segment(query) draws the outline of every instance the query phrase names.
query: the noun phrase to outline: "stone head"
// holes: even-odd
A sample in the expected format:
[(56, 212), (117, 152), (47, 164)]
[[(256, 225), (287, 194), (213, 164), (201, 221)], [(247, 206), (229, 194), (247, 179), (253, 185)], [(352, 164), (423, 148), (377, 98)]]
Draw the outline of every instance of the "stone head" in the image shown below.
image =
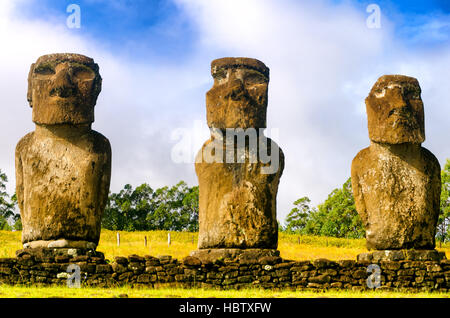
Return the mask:
[(212, 61), (211, 66), (211, 73), (214, 79), (214, 86), (206, 93), (207, 115), (207, 120), (209, 128), (218, 128), (222, 129), (229, 128), (266, 128), (266, 116), (269, 75), (269, 69), (259, 60), (248, 58), (222, 58)]
[(28, 78), (28, 91), (27, 98), (33, 110), (33, 121), (37, 124), (49, 125), (66, 124), (91, 124), (94, 120), (94, 107), (101, 89), (102, 78), (99, 73), (99, 68), (93, 59), (80, 54), (64, 53), (59, 54), (51, 54), (42, 56), (34, 63), (31, 66)]
[(424, 120), (424, 112), (423, 103), (421, 97), (421, 89), (417, 80), (411, 77), (400, 75), (386, 75), (379, 78), (373, 87), (369, 95), (366, 99), (366, 107), (368, 119), (368, 124), (369, 136), (371, 140), (376, 142), (393, 144), (408, 143), (421, 143), (425, 141)]

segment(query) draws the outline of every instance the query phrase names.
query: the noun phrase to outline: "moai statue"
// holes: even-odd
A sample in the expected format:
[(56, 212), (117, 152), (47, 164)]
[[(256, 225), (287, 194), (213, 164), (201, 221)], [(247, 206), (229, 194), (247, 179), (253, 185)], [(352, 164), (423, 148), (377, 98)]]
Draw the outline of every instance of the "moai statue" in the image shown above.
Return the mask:
[(278, 227), (276, 217), (276, 198), (279, 182), (284, 166), (284, 157), (280, 148), (269, 138), (265, 137), (267, 100), (269, 76), (269, 69), (259, 60), (247, 58), (223, 58), (212, 61), (211, 68), (215, 85), (206, 93), (207, 121), (211, 131), (211, 137), (203, 146), (197, 156), (195, 167), (199, 182), (199, 252), (203, 249), (277, 249)]
[(365, 226), (367, 246), (368, 250), (434, 249), (436, 228), (439, 211), (441, 186), (439, 162), (431, 152), (420, 146), (425, 139), (424, 124), (424, 112), (419, 83), (415, 78), (398, 75), (386, 75), (378, 79), (366, 100), (370, 146), (359, 152), (352, 162), (352, 184), (357, 210)]
[(77, 54), (51, 54), (42, 56), (31, 67), (28, 79), (28, 100), (32, 109), (32, 119), (36, 126), (35, 130), (21, 139), (16, 147), (16, 191), (23, 225), (22, 242), (25, 248), (49, 247), (95, 249), (99, 241), (102, 215), (108, 197), (111, 171), (111, 148), (108, 139), (90, 128), (94, 118), (94, 107), (101, 88), (101, 78), (98, 65), (91, 58)]

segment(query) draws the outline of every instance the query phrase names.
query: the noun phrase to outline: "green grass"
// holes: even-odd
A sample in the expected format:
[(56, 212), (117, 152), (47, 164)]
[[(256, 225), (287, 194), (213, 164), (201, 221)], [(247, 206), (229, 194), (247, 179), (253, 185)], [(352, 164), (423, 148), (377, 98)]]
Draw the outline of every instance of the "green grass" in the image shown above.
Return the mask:
[(122, 297), (135, 298), (315, 298), (319, 297), (340, 298), (449, 298), (449, 293), (429, 293), (423, 292), (417, 293), (413, 293), (382, 291), (350, 291), (344, 290), (322, 291), (302, 291), (250, 289), (236, 290), (189, 289), (173, 288), (160, 288), (156, 289), (148, 288), (132, 288), (127, 286), (115, 288), (85, 288), (49, 287), (38, 287), (10, 286), (0, 285), (0, 298), (47, 298), (51, 297), (72, 298), (118, 298)]

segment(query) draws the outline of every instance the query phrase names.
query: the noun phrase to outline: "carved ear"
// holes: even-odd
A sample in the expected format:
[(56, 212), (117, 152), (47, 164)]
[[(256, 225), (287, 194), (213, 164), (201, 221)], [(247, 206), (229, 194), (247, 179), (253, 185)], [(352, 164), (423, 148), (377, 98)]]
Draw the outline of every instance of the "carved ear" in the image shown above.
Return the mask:
[(30, 68), (28, 76), (28, 84), (27, 99), (29, 103), (31, 108), (33, 107), (32, 104), (32, 87), (31, 80), (34, 69), (35, 63), (33, 63)]

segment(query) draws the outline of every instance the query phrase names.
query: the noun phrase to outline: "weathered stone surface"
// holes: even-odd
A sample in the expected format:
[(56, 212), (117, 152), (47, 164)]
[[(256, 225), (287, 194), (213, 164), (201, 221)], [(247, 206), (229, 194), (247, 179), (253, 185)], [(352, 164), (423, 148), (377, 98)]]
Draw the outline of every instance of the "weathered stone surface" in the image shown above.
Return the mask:
[(183, 264), (187, 266), (201, 266), (202, 262), (197, 257), (189, 256), (188, 256), (183, 259)]
[(119, 256), (116, 256), (114, 259), (117, 264), (126, 265), (128, 264), (128, 258)]
[(70, 259), (69, 256), (63, 255), (58, 255), (55, 257), (55, 261), (58, 263), (67, 263), (69, 260)]
[(260, 264), (263, 265), (273, 265), (281, 262), (282, 260), (282, 258), (278, 256), (264, 256), (259, 259)]
[[(130, 263), (135, 262), (139, 263), (140, 262), (144, 262), (145, 260), (145, 258), (137, 255), (135, 254), (133, 254), (128, 256), (128, 260)], [(116, 261), (117, 263), (117, 260)]]
[(16, 148), (16, 189), (23, 227), (22, 240), (24, 247), (85, 248), (94, 250), (99, 241), (101, 217), (106, 203), (109, 190), (111, 163), (111, 150), (109, 142), (105, 137), (90, 128), (94, 118), (94, 107), (101, 88), (101, 78), (98, 71), (98, 66), (90, 58), (76, 54), (52, 54), (41, 57), (31, 67), (29, 75), (28, 99), (33, 109), (33, 119), (37, 129), (20, 140)]
[(424, 112), (423, 103), (421, 99), (421, 89), (418, 80), (411, 77), (399, 75), (386, 75), (379, 78), (372, 88), (370, 93), (366, 100), (366, 107), (368, 119), (368, 127), (370, 140), (380, 143), (394, 144), (411, 143), (419, 144), (425, 142), (424, 117)]
[(329, 268), (337, 266), (337, 263), (333, 261), (327, 259), (321, 258), (313, 261), (312, 264), (317, 268)]
[(231, 262), (236, 261), (242, 264), (252, 264), (258, 262), (262, 259), (273, 261), (274, 264), (282, 259), (279, 256), (279, 251), (272, 249), (246, 249), (220, 248), (215, 249), (201, 249), (190, 252), (190, 256), (199, 259), (203, 263), (213, 263), (219, 260), (224, 260), (228, 259)]
[(372, 253), (373, 257), (373, 261), (378, 262), (383, 260), (392, 261), (397, 261), (405, 259), (405, 256), (402, 250), (386, 250), (384, 251), (377, 251)]
[(411, 249), (409, 250), (389, 250), (377, 251), (370, 253), (362, 253), (357, 255), (357, 260), (360, 262), (365, 261), (379, 263), (379, 262), (383, 263), (384, 261), (393, 262), (397, 262), (399, 265), (398, 261), (437, 261), (446, 260), (445, 252), (439, 252), (435, 250), (415, 250)]
[(105, 264), (104, 254), (100, 252), (87, 249), (61, 248), (45, 248), (39, 247), (37, 248), (27, 248), (16, 251), (16, 257), (19, 259), (33, 259), (37, 262), (47, 263), (51, 263), (55, 262), (60, 263), (64, 263), (69, 261), (72, 263), (85, 262), (89, 261), (94, 262), (98, 264)]
[(266, 120), (267, 98), (269, 76), (269, 69), (261, 62), (255, 59), (247, 58), (223, 58), (212, 61), (211, 66), (211, 73), (214, 79), (214, 86), (206, 93), (207, 115), (208, 126), (221, 129), (232, 128), (266, 128)]
[(2, 264), (9, 265), (13, 265), (16, 261), (15, 259), (11, 258), (0, 258), (0, 265)]
[(405, 255), (405, 259), (407, 260), (418, 261), (438, 261), (442, 260), (447, 258), (446, 257), (445, 252), (439, 252), (435, 250), (406, 250), (404, 251)]
[(147, 256), (145, 257), (146, 261), (146, 266), (156, 266), (160, 265), (160, 262), (158, 258), (150, 256)]
[[(323, 290), (331, 288), (339, 288), (359, 290), (368, 288), (367, 279), (370, 274), (367, 266), (373, 263), (364, 264), (349, 260), (333, 262), (327, 260), (305, 261), (293, 261), (281, 259), (275, 265), (261, 264), (262, 259), (278, 256), (264, 256), (255, 264), (243, 265), (237, 253), (234, 258), (228, 258), (209, 267), (197, 260), (189, 265), (175, 261), (160, 266), (147, 266), (144, 271), (142, 261), (128, 262), (128, 257), (116, 258), (120, 261), (126, 261), (127, 266), (115, 262), (109, 265), (109, 260), (102, 265), (92, 262), (96, 256), (83, 257), (83, 255), (70, 258), (67, 253), (54, 254), (56, 259), (48, 263), (34, 259), (33, 253), (19, 253), (21, 257), (10, 259), (0, 259), (0, 284), (34, 284), (38, 282), (45, 285), (56, 284), (66, 285), (67, 279), (70, 275), (67, 271), (69, 265), (80, 259), (87, 260), (74, 263), (80, 267), (82, 286), (95, 286), (103, 288), (113, 286), (146, 286), (156, 288), (176, 287), (181, 288), (199, 287), (225, 289), (236, 289), (247, 287), (278, 289), (315, 288)], [(434, 261), (417, 260), (419, 261), (404, 260), (400, 261), (382, 261), (378, 264), (381, 268), (380, 288), (391, 288), (395, 290), (406, 291), (433, 290), (445, 293), (449, 291), (450, 271), (448, 260)], [(138, 255), (131, 255), (131, 259), (138, 260)], [(153, 260), (151, 256), (145, 256), (146, 261)], [(256, 250), (250, 253), (255, 255)]]
[(431, 152), (420, 146), (425, 139), (423, 120), (423, 105), (420, 95), (420, 87), (416, 79), (398, 75), (382, 76), (374, 86), (366, 100), (368, 118), (369, 136), (371, 140), (370, 146), (359, 152), (352, 162), (352, 185), (355, 198), (356, 209), (360, 215), (366, 229), (366, 239), (368, 249), (384, 250), (395, 249), (433, 249), (435, 245), (435, 234), (439, 208), (441, 186), (439, 162)]
[(329, 283), (331, 279), (330, 276), (323, 274), (324, 275), (315, 276), (317, 277), (312, 277), (308, 278), (308, 281), (312, 283)]
[(171, 262), (172, 260), (172, 256), (168, 255), (159, 255), (158, 258), (160, 262), (160, 264), (167, 264)]
[(65, 53), (60, 54), (50, 54), (42, 56), (34, 63), (31, 66), (28, 79), (28, 90), (27, 99), (33, 109), (33, 120), (36, 124), (51, 125), (72, 123), (70, 124), (91, 124), (94, 120), (94, 106), (101, 89), (102, 80), (99, 71), (99, 66), (90, 58), (79, 54)]
[(341, 267), (346, 268), (354, 266), (356, 262), (353, 260), (340, 260), (336, 262), (341, 266)]
[[(279, 182), (284, 166), (284, 157), (280, 148), (270, 139), (265, 137), (261, 128), (265, 127), (266, 121), (268, 70), (261, 61), (245, 58), (226, 58), (212, 61), (212, 72), (214, 79), (214, 85), (208, 93), (206, 98), (208, 124), (211, 129), (211, 139), (205, 143), (197, 156), (195, 167), (199, 182), (199, 241), (198, 245), (199, 249), (216, 248), (277, 248), (278, 228), (276, 217), (276, 198)], [(262, 156), (269, 156), (265, 160)]]

